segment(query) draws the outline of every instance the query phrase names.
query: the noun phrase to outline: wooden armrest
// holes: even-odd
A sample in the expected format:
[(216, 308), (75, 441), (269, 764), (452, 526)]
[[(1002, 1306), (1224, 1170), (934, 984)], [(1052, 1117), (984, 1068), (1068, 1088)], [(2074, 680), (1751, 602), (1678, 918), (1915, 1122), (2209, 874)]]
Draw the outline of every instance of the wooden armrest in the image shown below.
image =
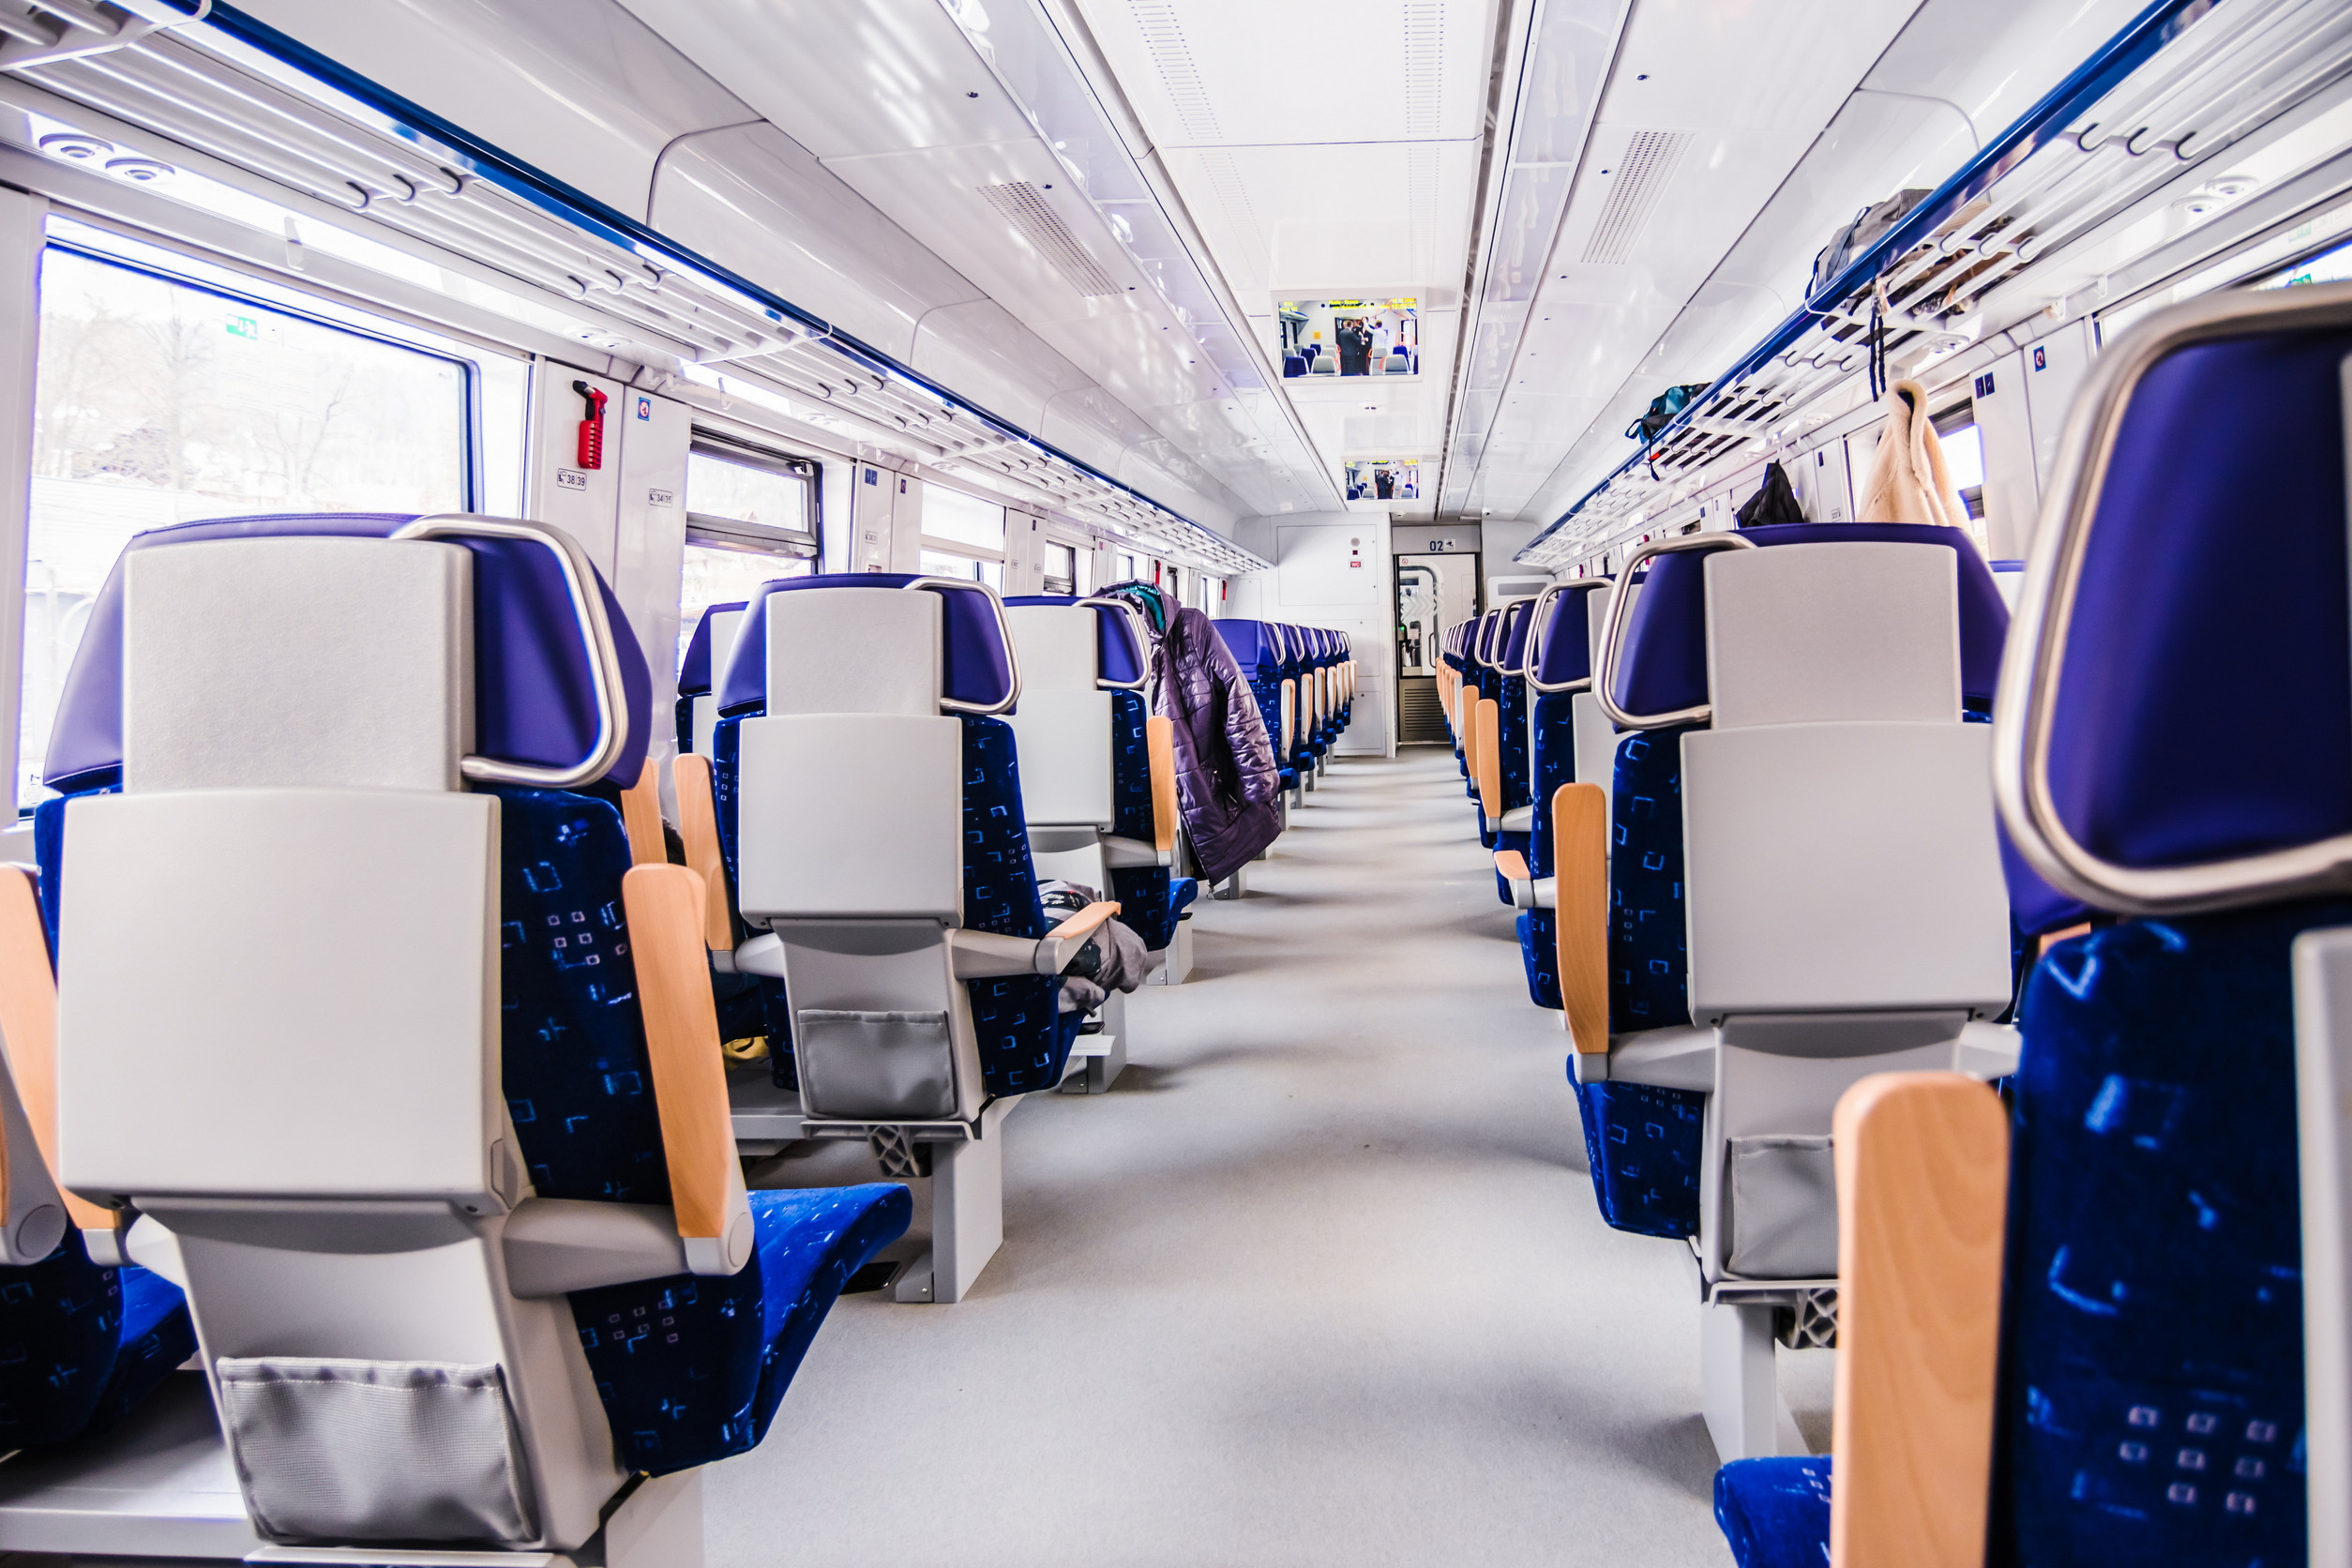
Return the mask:
[(1576, 1053), (1606, 1055), (1608, 1048), (1607, 925), (1609, 903), (1607, 863), (1608, 818), (1607, 796), (1598, 784), (1574, 783), (1560, 786), (1552, 800), (1555, 886), (1556, 966), (1567, 1022)]
[(1490, 824), (1500, 820), (1503, 810), (1499, 746), (1499, 702), (1493, 698), (1482, 698), (1477, 704), (1476, 731), (1478, 749), (1474, 771), (1482, 805)]
[(1831, 1522), (1831, 1560), (1839, 1565), (1901, 1561), (1928, 1568), (1977, 1568), (1984, 1560), (1993, 1439), (2009, 1139), (2006, 1115), (1990, 1087), (1953, 1073), (1875, 1074), (1844, 1093), (1834, 1117), (1840, 1281), (1832, 1443), (1835, 1470)]
[(1181, 817), (1175, 769), (1172, 718), (1156, 715), (1146, 720), (1147, 757), (1153, 799), (1154, 847), (1163, 855), (1172, 852)]
[(1046, 941), (1076, 941), (1086, 937), (1120, 912), (1122, 907), (1119, 901), (1096, 901), (1071, 914), (1048, 933)]
[(658, 774), (656, 762), (649, 757), (645, 761), (636, 783), (622, 792), (622, 811), (634, 866), (668, 864), (668, 853), (658, 794)]
[[(66, 1206), (70, 1223), (80, 1229), (111, 1230), (120, 1227), (122, 1213), (75, 1196), (59, 1178), (56, 1032), (57, 994), (33, 876), (23, 866), (0, 866), (0, 1041), (4, 1041), (10, 1078), (43, 1162)], [(8, 1214), (6, 1143), (0, 1142), (0, 1221)]]
[(2045, 934), (2040, 938), (2036, 949), (2036, 957), (2046, 953), (2054, 944), (2088, 933), (2091, 927), (2089, 922), (2086, 921)]
[(687, 867), (703, 879), (706, 902), (702, 920), (703, 942), (714, 952), (731, 952), (736, 945), (734, 928), (729, 907), (726, 873), (716, 823), (711, 761), (697, 754), (683, 754), (672, 762), (672, 776)]
[(698, 1274), (731, 1274), (750, 1259), (752, 1223), (736, 1151), (715, 1006), (702, 939), (707, 901), (701, 877), (686, 867), (637, 866), (623, 877), (624, 904), (678, 1233), (687, 1244), (688, 1261)]
[(1534, 879), (1524, 856), (1519, 851), (1506, 850), (1494, 852), (1493, 860), (1496, 872), (1507, 882), (1531, 882)]

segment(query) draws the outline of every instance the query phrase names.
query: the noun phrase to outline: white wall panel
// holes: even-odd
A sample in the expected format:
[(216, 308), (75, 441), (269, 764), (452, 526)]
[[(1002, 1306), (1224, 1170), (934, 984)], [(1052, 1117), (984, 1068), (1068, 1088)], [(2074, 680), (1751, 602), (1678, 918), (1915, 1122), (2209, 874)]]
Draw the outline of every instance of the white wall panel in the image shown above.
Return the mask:
[(655, 192), (651, 222), (664, 233), (875, 346), (905, 359), (916, 353), (918, 325), (931, 309), (983, 299), (983, 291), (929, 250), (909, 242), (905, 233), (776, 128), (756, 123), (712, 131), (679, 144), (664, 160)]

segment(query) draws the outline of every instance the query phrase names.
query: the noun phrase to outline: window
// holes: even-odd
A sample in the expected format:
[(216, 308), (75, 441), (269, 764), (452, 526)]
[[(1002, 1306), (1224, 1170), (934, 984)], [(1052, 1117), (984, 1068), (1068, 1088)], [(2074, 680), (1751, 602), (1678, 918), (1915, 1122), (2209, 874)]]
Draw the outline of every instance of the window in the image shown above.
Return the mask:
[(919, 571), (924, 575), (980, 581), (1002, 591), (1003, 568), (1002, 562), (935, 552), (927, 549), (919, 556)]
[(1078, 592), (1078, 550), (1073, 546), (1048, 540), (1044, 552), (1042, 591), (1048, 595), (1072, 595)]
[(926, 548), (943, 548), (952, 553), (987, 555), (1002, 561), (1005, 540), (1005, 516), (1003, 507), (934, 484), (925, 487), (922, 508), (922, 532)]
[(1971, 520), (1981, 520), (1985, 516), (1983, 496), (1984, 475), (1982, 433), (1974, 419), (1972, 403), (1968, 403), (1933, 418), (1950, 477)]
[(1138, 557), (1131, 552), (1121, 552), (1116, 556), (1120, 565), (1120, 581), (1134, 581), (1139, 579)]
[(687, 529), (681, 588), (678, 658), (680, 666), (701, 615), (710, 605), (745, 599), (763, 582), (812, 573), (817, 548), (814, 521), (817, 469), (814, 463), (729, 443), (700, 433), (688, 458), (686, 483)]
[(439, 512), (466, 510), (470, 490), (469, 368), (459, 360), (53, 246), (41, 260), (41, 314), (29, 532), (17, 802), (27, 806), (48, 793), (38, 783), (61, 687), (98, 588), (132, 535), (174, 522), (254, 512), (317, 511)]

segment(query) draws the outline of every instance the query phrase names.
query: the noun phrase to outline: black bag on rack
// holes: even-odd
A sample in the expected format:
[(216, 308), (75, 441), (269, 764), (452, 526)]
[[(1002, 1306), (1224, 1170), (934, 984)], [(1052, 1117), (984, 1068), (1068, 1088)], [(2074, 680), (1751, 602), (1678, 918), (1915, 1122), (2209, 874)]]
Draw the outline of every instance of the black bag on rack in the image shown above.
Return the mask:
[(1706, 390), (1710, 384), (1690, 384), (1671, 387), (1652, 400), (1646, 412), (1625, 430), (1626, 438), (1647, 442), (1654, 440), (1672, 419)]
[(1741, 528), (1807, 521), (1788, 478), (1780, 462), (1773, 461), (1768, 464), (1759, 490), (1739, 508), (1735, 515), (1735, 525)]

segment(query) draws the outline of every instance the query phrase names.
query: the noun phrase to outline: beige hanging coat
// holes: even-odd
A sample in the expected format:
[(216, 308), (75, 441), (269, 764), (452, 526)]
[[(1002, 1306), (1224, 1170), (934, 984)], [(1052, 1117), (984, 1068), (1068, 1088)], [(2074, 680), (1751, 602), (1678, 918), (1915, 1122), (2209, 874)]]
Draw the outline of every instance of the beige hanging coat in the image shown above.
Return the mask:
[(1919, 383), (1907, 380), (1891, 384), (1883, 400), (1888, 415), (1856, 512), (1857, 520), (1944, 525), (1968, 531), (1970, 519), (1952, 482), (1927, 405), (1927, 395)]

